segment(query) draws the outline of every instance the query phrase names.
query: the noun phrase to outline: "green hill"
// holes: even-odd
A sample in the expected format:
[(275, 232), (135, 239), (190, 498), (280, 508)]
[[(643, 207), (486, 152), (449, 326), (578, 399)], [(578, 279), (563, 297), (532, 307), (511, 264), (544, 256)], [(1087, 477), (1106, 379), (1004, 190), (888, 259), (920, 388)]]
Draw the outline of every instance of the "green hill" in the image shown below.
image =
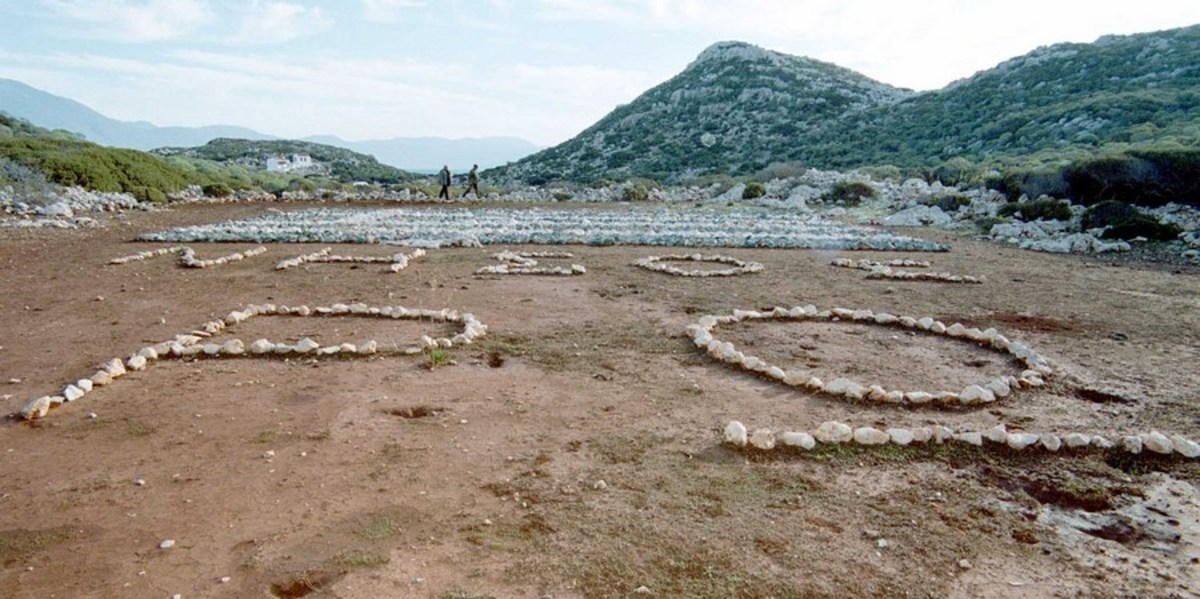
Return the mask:
[(702, 174), (751, 175), (773, 161), (823, 168), (850, 168), (883, 164), (928, 171), (954, 160), (959, 170), (980, 163), (1011, 166), (1015, 163), (1055, 164), (1130, 149), (1180, 149), (1200, 145), (1200, 25), (1181, 29), (1124, 36), (1107, 36), (1091, 44), (1060, 44), (1039, 49), (936, 91), (916, 94), (887, 86), (833, 65), (726, 41), (709, 48), (680, 74), (617, 109), (569, 141), (489, 173), (489, 177), (521, 181), (621, 179), (635, 175), (673, 182)]
[(335, 146), (296, 140), (253, 140), (217, 138), (202, 146), (189, 148), (163, 148), (152, 150), (154, 154), (167, 157), (173, 156), (208, 160), (221, 164), (263, 169), (267, 160), (273, 157), (289, 157), (297, 154), (310, 156), (315, 165), (313, 172), (325, 173), (344, 183), (360, 181), (385, 184), (403, 183), (416, 179), (415, 175), (399, 169), (379, 163), (374, 157)]

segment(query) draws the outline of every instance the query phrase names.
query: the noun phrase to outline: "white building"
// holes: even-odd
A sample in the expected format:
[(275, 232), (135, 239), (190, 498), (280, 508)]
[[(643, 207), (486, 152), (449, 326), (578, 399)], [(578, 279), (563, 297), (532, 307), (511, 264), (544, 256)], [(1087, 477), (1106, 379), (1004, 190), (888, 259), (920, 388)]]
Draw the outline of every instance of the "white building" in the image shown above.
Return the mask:
[(266, 158), (265, 167), (268, 172), (278, 172), (285, 173), (312, 170), (316, 165), (309, 154), (294, 154), (289, 157), (279, 156), (273, 156)]

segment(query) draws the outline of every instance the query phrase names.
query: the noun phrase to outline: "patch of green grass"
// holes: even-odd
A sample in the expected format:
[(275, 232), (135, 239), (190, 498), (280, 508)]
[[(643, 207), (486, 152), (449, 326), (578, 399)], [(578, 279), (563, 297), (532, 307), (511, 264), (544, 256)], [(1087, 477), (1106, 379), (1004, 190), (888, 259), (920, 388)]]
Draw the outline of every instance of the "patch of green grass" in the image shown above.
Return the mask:
[(390, 516), (386, 514), (372, 514), (359, 523), (355, 530), (355, 534), (365, 540), (372, 541), (384, 540), (392, 537), (398, 533), (401, 529), (398, 523)]
[(139, 420), (126, 420), (126, 434), (131, 437), (145, 437), (151, 435), (156, 432), (157, 429), (149, 424)]
[(334, 559), (335, 563), (344, 568), (375, 568), (386, 564), (391, 560), (386, 555), (356, 551), (339, 554)]
[(454, 359), (454, 355), (451, 353), (442, 349), (434, 349), (428, 354), (427, 359), (426, 366), (431, 370), (447, 365)]
[(255, 443), (268, 444), (276, 442), (278, 439), (278, 432), (274, 430), (264, 430), (257, 434), (255, 438)]
[(68, 540), (72, 537), (73, 531), (68, 526), (49, 529), (39, 530), (27, 530), (19, 529), (0, 531), (0, 565), (36, 554)]

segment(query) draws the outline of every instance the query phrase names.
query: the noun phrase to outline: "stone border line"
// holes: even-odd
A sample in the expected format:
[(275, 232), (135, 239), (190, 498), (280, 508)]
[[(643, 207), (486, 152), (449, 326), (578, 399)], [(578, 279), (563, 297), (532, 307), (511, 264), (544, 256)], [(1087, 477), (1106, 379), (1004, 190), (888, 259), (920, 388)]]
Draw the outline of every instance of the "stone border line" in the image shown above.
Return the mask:
[(116, 258), (109, 261), (109, 265), (115, 265), (144, 260), (173, 253), (179, 255), (179, 262), (181, 266), (192, 268), (207, 268), (221, 265), (231, 262), (239, 261), (265, 253), (268, 248), (261, 246), (241, 252), (237, 252), (213, 259), (197, 259), (193, 248), (186, 246), (176, 246), (168, 248), (163, 248), (156, 250), (150, 250), (127, 256)]
[(971, 284), (981, 284), (985, 281), (984, 277), (977, 277), (966, 275), (955, 275), (943, 272), (916, 272), (904, 270), (893, 270), (893, 267), (916, 268), (931, 268), (931, 262), (903, 259), (899, 259), (882, 262), (863, 259), (857, 260), (842, 258), (831, 261), (831, 266), (869, 271), (866, 278), (871, 280), (884, 279), (914, 281), (924, 281)]
[(529, 252), (516, 252), (505, 250), (491, 256), (502, 263), (498, 265), (481, 267), (473, 274), (480, 275), (488, 274), (511, 275), (540, 275), (573, 276), (586, 274), (586, 268), (578, 264), (573, 264), (569, 267), (540, 267), (537, 258), (556, 259), (569, 259), (574, 257), (573, 253), (551, 251)]
[(279, 271), (296, 267), (306, 263), (387, 263), (389, 271), (395, 273), (407, 268), (411, 260), (425, 256), (427, 251), (419, 248), (407, 253), (397, 253), (391, 256), (354, 256), (332, 255), (332, 247), (327, 247), (315, 252), (283, 260), (276, 265), (275, 270)]
[[(717, 360), (779, 381), (789, 386), (850, 399), (899, 404), (924, 404), (932, 402), (969, 405), (993, 402), (1008, 396), (1018, 389), (1045, 386), (1045, 378), (1053, 374), (1053, 370), (1044, 358), (1020, 342), (1010, 340), (993, 328), (981, 331), (958, 323), (947, 325), (930, 317), (918, 318), (842, 308), (820, 311), (813, 304), (789, 309), (778, 307), (766, 312), (734, 310), (732, 314), (723, 316), (705, 315), (686, 329), (694, 344)], [(826, 383), (799, 370), (786, 371), (759, 358), (739, 351), (732, 343), (719, 340), (713, 334), (713, 329), (722, 324), (734, 324), (745, 320), (846, 321), (902, 328), (973, 342), (985, 348), (1008, 353), (1026, 367), (1019, 377), (1011, 376), (1000, 377), (984, 383), (968, 386), (959, 392), (949, 391), (934, 392), (890, 390), (879, 385), (866, 386), (845, 378), (838, 378)]]
[[(689, 277), (720, 277), (735, 276), (760, 272), (765, 269), (761, 263), (744, 261), (725, 255), (704, 255), (696, 253), (690, 255), (676, 254), (660, 256), (651, 256), (639, 259), (632, 264), (655, 272), (660, 272), (676, 276)], [(687, 270), (662, 262), (665, 260), (704, 262), (712, 262), (733, 265), (733, 268), (713, 270)]]
[[(29, 402), (19, 413), (27, 420), (45, 417), (51, 408), (80, 399), (96, 387), (105, 386), (130, 371), (140, 371), (156, 360), (174, 357), (225, 357), (281, 355), (333, 356), (337, 355), (366, 356), (382, 353), (413, 355), (429, 350), (469, 344), (486, 335), (487, 327), (472, 314), (449, 310), (411, 309), (399, 306), (374, 307), (356, 303), (311, 308), (306, 306), (291, 307), (273, 304), (249, 305), (243, 309), (230, 312), (225, 318), (210, 321), (187, 333), (175, 335), (172, 339), (142, 348), (126, 359), (114, 358), (101, 365), (92, 375), (65, 386), (61, 394), (43, 396)], [(418, 344), (392, 350), (382, 349), (376, 340), (368, 340), (356, 345), (349, 343), (325, 346), (307, 337), (294, 344), (258, 339), (249, 344), (239, 338), (231, 338), (220, 344), (203, 342), (206, 338), (253, 317), (260, 316), (352, 316), (418, 320), (428, 319), (434, 322), (462, 323), (463, 331), (448, 338), (434, 338), (424, 334)]]

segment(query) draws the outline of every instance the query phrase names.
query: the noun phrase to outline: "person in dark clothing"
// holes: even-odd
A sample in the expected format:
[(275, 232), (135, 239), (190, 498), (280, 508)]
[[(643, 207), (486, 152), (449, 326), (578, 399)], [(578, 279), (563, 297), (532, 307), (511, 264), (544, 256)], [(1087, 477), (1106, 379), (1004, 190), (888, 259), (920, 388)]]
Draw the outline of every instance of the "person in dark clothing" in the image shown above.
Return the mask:
[(466, 189), (464, 190), (463, 197), (465, 197), (469, 193), (474, 192), (477, 199), (481, 197), (479, 186), (478, 166), (476, 163), (469, 172), (468, 177), (468, 183)]
[(439, 177), (438, 181), (441, 186), (438, 196), (439, 199), (443, 199), (450, 200), (449, 192), (449, 188), (452, 178), (448, 165), (444, 165), (442, 170), (439, 173)]

